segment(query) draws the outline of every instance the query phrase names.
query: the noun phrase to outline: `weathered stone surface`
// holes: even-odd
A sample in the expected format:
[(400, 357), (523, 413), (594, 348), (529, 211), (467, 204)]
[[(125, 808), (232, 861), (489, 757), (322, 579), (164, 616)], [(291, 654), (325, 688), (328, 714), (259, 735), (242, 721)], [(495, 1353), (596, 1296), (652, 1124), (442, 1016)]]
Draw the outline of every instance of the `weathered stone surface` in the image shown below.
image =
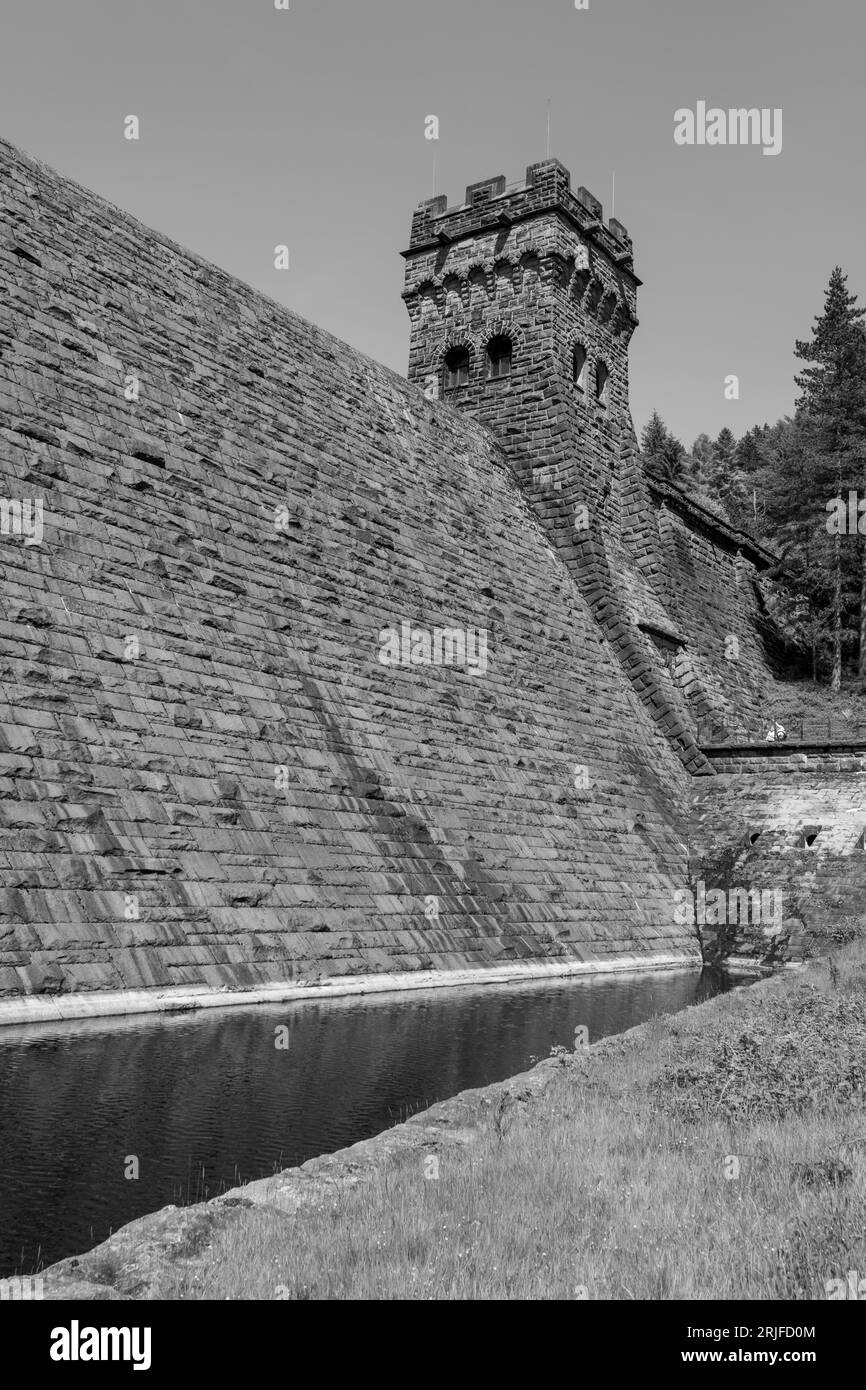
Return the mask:
[(704, 950), (711, 956), (721, 953), (733, 964), (786, 960), (807, 953), (819, 953), (866, 931), (866, 749), (853, 747), (846, 752), (795, 751), (779, 746), (773, 749), (727, 751), (712, 758), (718, 775), (695, 788), (691, 824), (691, 879), (726, 892), (740, 886), (779, 894), (780, 911), (769, 922), (733, 921), (701, 928)]
[[(845, 844), (822, 836), (816, 858), (771, 865), (793, 885), (800, 872), (846, 926), (863, 852), (847, 845), (861, 757), (824, 754), (819, 767), (717, 754), (699, 746), (697, 721), (707, 714), (723, 728), (764, 710), (780, 649), (760, 592), (772, 555), (642, 464), (628, 411), (628, 352), (638, 289), (629, 237), (555, 159), (529, 167), (525, 185), (474, 184), (459, 209), (433, 199), (413, 219), (404, 293), (411, 324), (409, 383), (1, 142), (3, 238), (0, 249), (0, 497), (44, 504), (40, 544), (12, 531), (0, 536), (5, 579), (0, 610), (0, 996), (28, 1017), (73, 1017), (69, 997), (89, 996), (95, 1012), (151, 998), (162, 1008), (207, 1007), (224, 992), (360, 988), (368, 976), (402, 981), (470, 970), (493, 980), (522, 972), (700, 960), (698, 931), (676, 920), (674, 899), (693, 871), (733, 865), (760, 885), (766, 842), (747, 864), (737, 858), (744, 819), (846, 821)], [(486, 669), (464, 663), (382, 664), (385, 633), (402, 627), (487, 633)], [(723, 948), (764, 960), (792, 953), (800, 931), (787, 932), (722, 941)], [(461, 344), (471, 350), (467, 385), (445, 390), (444, 355)], [(511, 372), (490, 375), (486, 348), (498, 336), (512, 342)]]
[[(0, 986), (7, 992), (243, 987), (385, 971), (446, 970), (540, 960), (598, 963), (663, 953), (698, 960), (695, 935), (670, 921), (671, 886), (683, 877), (682, 763), (628, 678), (562, 556), (551, 548), (492, 435), (336, 340), (3, 144), (3, 221), (43, 251), (38, 265), (0, 246), (0, 495), (44, 499), (43, 543), (2, 536), (5, 581), (0, 619), (0, 712), (9, 796), (0, 797), (0, 882), (16, 893)], [(417, 627), (483, 628), (490, 634), (486, 675), (455, 665), (383, 666), (380, 632), (405, 620)], [(588, 768), (589, 793), (575, 786), (575, 767)]]

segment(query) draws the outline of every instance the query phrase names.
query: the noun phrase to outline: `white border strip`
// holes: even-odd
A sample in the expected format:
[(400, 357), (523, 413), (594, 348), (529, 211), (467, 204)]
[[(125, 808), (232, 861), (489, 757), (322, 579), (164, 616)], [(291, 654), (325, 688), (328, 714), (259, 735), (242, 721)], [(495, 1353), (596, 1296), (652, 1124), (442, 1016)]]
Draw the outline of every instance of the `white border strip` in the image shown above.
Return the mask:
[(184, 986), (127, 991), (96, 991), (73, 994), (16, 996), (0, 999), (0, 1027), (17, 1024), (79, 1020), (87, 1018), (185, 1012), (301, 1000), (307, 1000), (457, 986), (467, 986), (547, 978), (551, 979), (622, 972), (701, 969), (701, 958), (684, 952), (675, 954), (630, 955), (591, 961), (572, 961), (565, 963), (533, 962), (494, 967), (420, 971), (388, 974), (332, 977), (327, 983), (311, 984), (292, 982), (268, 984), (245, 990), (216, 989), (206, 985)]

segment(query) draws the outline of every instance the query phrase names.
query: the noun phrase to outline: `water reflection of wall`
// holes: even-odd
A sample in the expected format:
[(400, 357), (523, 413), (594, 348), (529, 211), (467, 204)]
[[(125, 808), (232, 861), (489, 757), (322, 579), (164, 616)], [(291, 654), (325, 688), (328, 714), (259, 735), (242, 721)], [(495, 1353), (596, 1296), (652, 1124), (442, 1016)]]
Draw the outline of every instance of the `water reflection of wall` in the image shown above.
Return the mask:
[[(202, 1196), (198, 1172), (203, 1164), (209, 1193), (367, 1137), (430, 1102), (520, 1071), (557, 1042), (570, 1044), (576, 1025), (586, 1024), (593, 1039), (693, 1001), (700, 987), (697, 973), (598, 977), (554, 988), (542, 981), (519, 987), (424, 991), (414, 995), (339, 1000), (153, 1021), (94, 1021), (57, 1034), (43, 1029), (6, 1029), (0, 1049), (0, 1188), (5, 1193), (0, 1226), (0, 1274), (10, 1273), (24, 1250), (23, 1268), (31, 1269), (40, 1249), (46, 1262), (86, 1248), (117, 1226), (169, 1202)], [(124, 1161), (130, 1153), (139, 1158), (140, 1180), (124, 1179)], [(275, 1028), (283, 1023), (289, 1028), (289, 1051), (275, 1048)]]

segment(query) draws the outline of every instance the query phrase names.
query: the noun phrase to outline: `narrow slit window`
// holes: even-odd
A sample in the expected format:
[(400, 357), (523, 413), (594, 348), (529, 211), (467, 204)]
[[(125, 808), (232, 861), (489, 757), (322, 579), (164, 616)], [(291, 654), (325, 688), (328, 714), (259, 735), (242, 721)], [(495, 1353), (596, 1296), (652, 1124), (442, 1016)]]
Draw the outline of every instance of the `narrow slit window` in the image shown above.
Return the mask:
[(577, 390), (584, 392), (586, 388), (587, 360), (587, 350), (581, 345), (576, 345), (573, 352), (572, 370), (573, 382)]
[(469, 385), (470, 354), (467, 348), (456, 347), (449, 350), (445, 358), (445, 390), (452, 390)]
[(512, 368), (512, 343), (507, 337), (498, 336), (491, 339), (487, 349), (488, 363), (488, 379), (495, 380), (510, 376)]
[(599, 404), (606, 409), (609, 401), (609, 372), (605, 362), (598, 362), (596, 372), (596, 398)]

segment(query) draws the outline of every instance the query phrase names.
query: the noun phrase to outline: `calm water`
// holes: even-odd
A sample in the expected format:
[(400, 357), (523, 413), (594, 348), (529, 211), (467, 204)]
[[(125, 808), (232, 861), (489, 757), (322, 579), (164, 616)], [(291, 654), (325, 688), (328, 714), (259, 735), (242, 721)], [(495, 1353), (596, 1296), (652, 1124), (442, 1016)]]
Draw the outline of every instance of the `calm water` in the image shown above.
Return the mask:
[[(438, 989), (403, 995), (278, 1005), (167, 1019), (90, 1021), (50, 1033), (32, 1027), (0, 1030), (0, 1277), (83, 1251), (126, 1222), (169, 1203), (203, 1199), (235, 1185), (374, 1135), (428, 1104), (523, 1071), (558, 1043), (572, 1046), (575, 1027), (586, 1024), (591, 1041), (626, 1029), (658, 1013), (675, 1011), (728, 988), (727, 982), (694, 972), (591, 979), (553, 985), (545, 981), (480, 989)], [(275, 1048), (275, 1028), (288, 1027), (289, 1050)], [(139, 1160), (138, 1180), (123, 1177), (128, 1155)]]

